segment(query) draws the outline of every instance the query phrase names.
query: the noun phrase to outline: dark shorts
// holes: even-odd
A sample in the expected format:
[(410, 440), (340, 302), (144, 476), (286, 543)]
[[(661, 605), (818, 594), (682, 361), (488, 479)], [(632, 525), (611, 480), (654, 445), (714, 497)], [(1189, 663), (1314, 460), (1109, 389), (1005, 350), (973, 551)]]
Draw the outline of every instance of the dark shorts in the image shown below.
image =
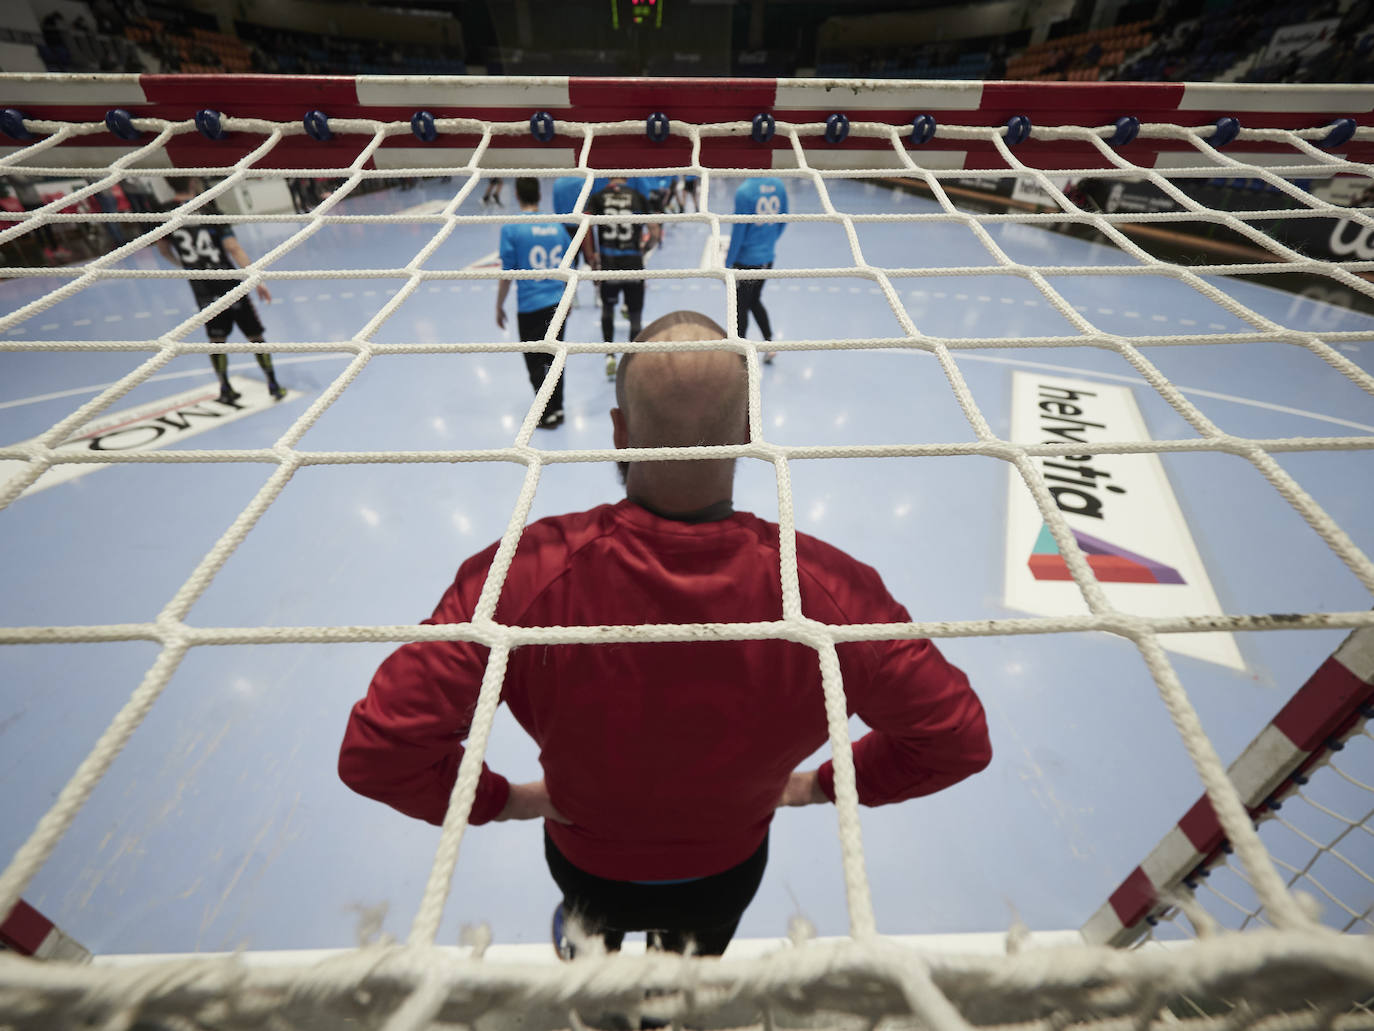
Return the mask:
[[(599, 284), (602, 304), (614, 306), (623, 289), (626, 307), (632, 311), (639, 311), (643, 308), (645, 285), (642, 279), (636, 280), (604, 280)], [(620, 270), (633, 271), (642, 271), (644, 267), (642, 255), (607, 255), (602, 258), (602, 271)]]
[(721, 873), (681, 883), (647, 884), (610, 880), (592, 875), (575, 866), (563, 856), (545, 832), (546, 859), (553, 878), (564, 895), (565, 911), (578, 917), (590, 934), (604, 934), (608, 948), (617, 948), (626, 931), (664, 932), (665, 946), (671, 949), (688, 937), (694, 941), (701, 954), (718, 955), (723, 952), (760, 885), (768, 860), (768, 837), (745, 861)]
[[(557, 305), (529, 312), (517, 312), (517, 325), (521, 342), (536, 341), (543, 341), (553, 320)], [(565, 319), (556, 338), (561, 341), (567, 328)]]
[[(246, 295), (216, 315), (206, 323), (206, 334), (212, 342), (225, 341), (236, 324), (245, 336), (251, 340), (264, 336), (264, 328), (250, 299)], [(197, 301), (204, 309), (224, 295), (220, 294), (197, 294)]]

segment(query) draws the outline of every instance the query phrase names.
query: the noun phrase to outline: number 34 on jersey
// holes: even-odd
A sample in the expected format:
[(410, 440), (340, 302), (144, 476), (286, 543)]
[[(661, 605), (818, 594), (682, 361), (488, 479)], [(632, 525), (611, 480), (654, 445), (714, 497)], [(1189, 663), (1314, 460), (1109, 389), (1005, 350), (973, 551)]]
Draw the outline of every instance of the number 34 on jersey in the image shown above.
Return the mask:
[(216, 227), (201, 227), (197, 229), (180, 228), (168, 235), (174, 246), (179, 260), (184, 268), (195, 269), (229, 268), (223, 250), (221, 236)]

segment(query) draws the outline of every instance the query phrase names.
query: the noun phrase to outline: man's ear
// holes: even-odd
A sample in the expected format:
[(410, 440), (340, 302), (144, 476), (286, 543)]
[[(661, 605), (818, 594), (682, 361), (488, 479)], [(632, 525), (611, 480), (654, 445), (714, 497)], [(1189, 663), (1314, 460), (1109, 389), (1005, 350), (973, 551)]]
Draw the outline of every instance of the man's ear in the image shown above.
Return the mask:
[(610, 411), (610, 415), (613, 426), (613, 443), (615, 448), (622, 449), (629, 447), (628, 429), (623, 411), (617, 407), (613, 407)]

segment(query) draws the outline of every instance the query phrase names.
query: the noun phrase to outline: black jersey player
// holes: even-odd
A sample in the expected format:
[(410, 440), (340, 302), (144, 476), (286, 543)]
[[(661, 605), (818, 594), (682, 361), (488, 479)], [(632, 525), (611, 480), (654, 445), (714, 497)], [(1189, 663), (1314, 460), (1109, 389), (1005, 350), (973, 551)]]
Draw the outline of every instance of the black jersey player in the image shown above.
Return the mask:
[[(188, 270), (230, 269), (249, 265), (251, 261), (228, 224), (189, 224), (176, 229), (158, 242), (159, 251), (171, 261)], [(245, 295), (209, 320), (205, 327), (211, 343), (224, 343), (235, 324), (254, 344), (263, 342), (264, 330), (251, 300)], [(227, 279), (190, 279), (191, 289), (201, 309), (211, 305), (235, 286), (237, 282)], [(201, 192), (204, 184), (196, 177), (167, 177), (175, 195), (170, 207), (178, 207)], [(231, 386), (228, 374), (228, 355), (223, 353), (211, 353), (210, 358), (220, 384), (220, 401), (230, 403), (240, 396)], [(256, 358), (265, 375), (269, 392), (278, 401), (287, 393), (277, 382), (270, 353), (257, 353)], [(256, 292), (265, 303), (271, 303), (271, 294), (261, 283)], [(219, 213), (213, 205), (197, 209), (201, 213)]]
[[(653, 230), (642, 223), (626, 221), (614, 224), (600, 224), (595, 227), (600, 269), (643, 271), (646, 244), (654, 238)], [(633, 341), (640, 333), (645, 290), (644, 279), (609, 280), (601, 281), (602, 320), (603, 338), (608, 343), (614, 342), (614, 320), (616, 303), (623, 289), (630, 326), (629, 340)], [(631, 188), (624, 177), (612, 177), (605, 188), (590, 197), (587, 210), (591, 215), (646, 215), (650, 213), (649, 201), (639, 190)], [(607, 354), (607, 376), (614, 378), (616, 370), (615, 354)]]

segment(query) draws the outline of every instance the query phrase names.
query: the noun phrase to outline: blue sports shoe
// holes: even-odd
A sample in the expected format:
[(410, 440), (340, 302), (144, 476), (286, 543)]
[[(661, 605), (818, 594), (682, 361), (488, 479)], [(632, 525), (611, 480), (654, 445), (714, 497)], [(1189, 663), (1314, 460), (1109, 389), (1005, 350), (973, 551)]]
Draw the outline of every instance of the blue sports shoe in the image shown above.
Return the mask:
[(575, 958), (576, 950), (566, 931), (566, 926), (564, 906), (561, 901), (554, 910), (552, 921), (552, 939), (555, 950), (560, 959), (564, 961), (571, 961)]

